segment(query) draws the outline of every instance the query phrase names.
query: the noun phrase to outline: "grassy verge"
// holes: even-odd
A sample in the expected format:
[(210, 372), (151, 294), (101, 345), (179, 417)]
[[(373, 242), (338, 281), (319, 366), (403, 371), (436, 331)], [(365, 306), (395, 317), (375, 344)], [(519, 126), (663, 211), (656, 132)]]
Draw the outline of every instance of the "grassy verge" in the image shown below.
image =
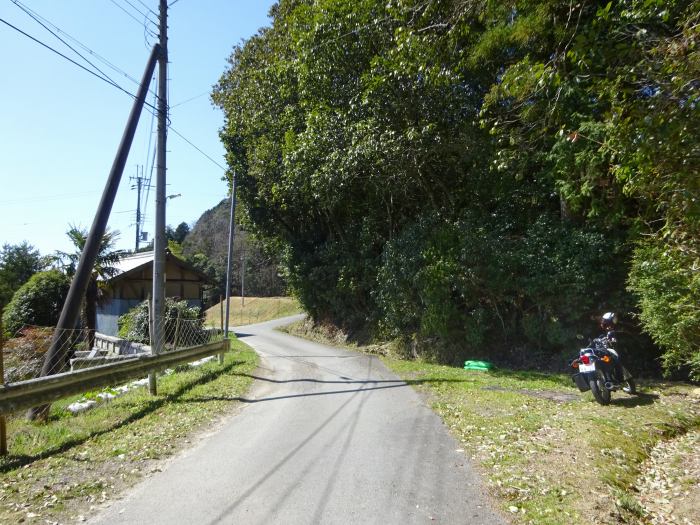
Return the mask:
[[(651, 452), (658, 443), (700, 428), (700, 400), (695, 389), (688, 385), (651, 382), (642, 385), (642, 395), (637, 398), (615, 393), (613, 404), (604, 408), (594, 402), (590, 393), (581, 394), (574, 388), (568, 375), (547, 374), (501, 370), (485, 373), (388, 357), (384, 357), (385, 364), (424, 393), (432, 406), (462, 445), (466, 455), (479, 467), (503, 510), (511, 516), (513, 522), (549, 525), (568, 525), (598, 523), (647, 523), (647, 516), (639, 501), (636, 486)], [(306, 337), (308, 332), (299, 324), (287, 331)], [(314, 333), (314, 340), (324, 340), (324, 334)]]
[(9, 456), (0, 459), (0, 523), (48, 523), (80, 520), (96, 507), (111, 500), (121, 491), (158, 469), (159, 461), (190, 445), (200, 433), (240, 406), (237, 398), (247, 391), (252, 381), (249, 375), (257, 365), (257, 358), (254, 352), (238, 341), (234, 341), (222, 367), (215, 360), (198, 368), (180, 367), (175, 374), (158, 378), (159, 396), (150, 396), (145, 388), (131, 391), (125, 395), (78, 416), (73, 416), (64, 408), (75, 399), (67, 399), (53, 404), (49, 424), (33, 424), (19, 417), (8, 420)]
[[(297, 314), (302, 312), (301, 306), (296, 299), (289, 297), (246, 297), (243, 305), (240, 297), (231, 297), (229, 311), (229, 322), (231, 326), (243, 325), (256, 323)], [(220, 303), (206, 310), (207, 325), (216, 327), (221, 326), (222, 314), (222, 304)], [(223, 305), (225, 313), (225, 301)]]

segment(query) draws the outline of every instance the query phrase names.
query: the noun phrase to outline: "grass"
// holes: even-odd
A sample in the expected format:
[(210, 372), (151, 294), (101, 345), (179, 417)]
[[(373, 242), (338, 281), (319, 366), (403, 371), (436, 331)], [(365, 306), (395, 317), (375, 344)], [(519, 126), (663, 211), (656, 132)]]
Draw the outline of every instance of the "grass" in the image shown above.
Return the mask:
[(54, 403), (48, 424), (34, 424), (18, 416), (8, 420), (9, 456), (0, 459), (0, 523), (37, 523), (75, 521), (96, 505), (106, 502), (121, 490), (134, 484), (157, 468), (158, 460), (169, 457), (195, 440), (198, 434), (241, 405), (236, 399), (247, 391), (252, 381), (249, 375), (257, 366), (257, 358), (254, 352), (238, 341), (234, 341), (222, 367), (215, 360), (197, 368), (179, 367), (177, 373), (158, 378), (158, 396), (150, 396), (145, 388), (136, 389), (123, 396), (77, 416), (72, 415), (65, 409), (75, 398)]
[[(240, 297), (231, 297), (229, 311), (229, 325), (234, 326), (244, 325), (267, 321), (278, 318), (297, 314), (303, 312), (297, 300), (289, 297), (246, 297), (244, 302)], [(206, 310), (207, 325), (218, 327), (222, 326), (222, 307), (226, 308), (224, 303), (220, 303)]]
[[(700, 428), (700, 405), (690, 385), (649, 382), (642, 384), (642, 395), (635, 398), (616, 392), (611, 406), (601, 406), (594, 402), (590, 393), (582, 394), (574, 388), (569, 375), (503, 370), (480, 372), (384, 356), (385, 364), (423, 393), (433, 408), (442, 418), (467, 455), (481, 471), (500, 507), (514, 523), (546, 525), (571, 525), (595, 523), (646, 523), (644, 510), (638, 501), (635, 486), (651, 450), (659, 442)], [(300, 323), (288, 331), (305, 337), (309, 332)], [(312, 338), (320, 341), (324, 336), (317, 333)]]

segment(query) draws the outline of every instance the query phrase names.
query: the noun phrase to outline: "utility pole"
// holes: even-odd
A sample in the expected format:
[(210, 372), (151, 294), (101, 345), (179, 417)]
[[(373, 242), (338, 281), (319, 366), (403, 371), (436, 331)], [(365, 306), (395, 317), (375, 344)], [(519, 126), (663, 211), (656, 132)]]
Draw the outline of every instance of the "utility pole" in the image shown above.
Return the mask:
[(245, 248), (243, 246), (241, 256), (241, 304), (242, 308), (244, 307), (245, 297)]
[[(159, 9), (160, 55), (158, 59), (158, 114), (157, 137), (156, 201), (153, 276), (153, 302), (151, 326), (152, 353), (157, 354), (162, 351), (164, 340), (164, 321), (163, 317), (165, 294), (165, 259), (166, 239), (165, 235), (166, 181), (166, 150), (167, 128), (167, 64), (168, 60), (167, 37), (167, 12), (168, 6), (166, 0), (160, 0)], [(157, 392), (155, 371), (149, 375), (149, 390), (154, 396)]]
[[(140, 116), (148, 91), (149, 84), (155, 68), (157, 58), (160, 53), (160, 45), (155, 45), (150, 56), (110, 172), (75, 274), (73, 278), (56, 327), (50, 347), (45, 356), (41, 376), (45, 376), (62, 372), (66, 363), (67, 353), (70, 348), (71, 332), (77, 325), (80, 309), (103, 237)], [(29, 419), (44, 418), (48, 415), (48, 404), (30, 409), (28, 415)]]
[(143, 166), (141, 166), (141, 175), (139, 175), (139, 166), (137, 166), (137, 177), (130, 177), (130, 179), (136, 181), (136, 185), (131, 187), (132, 189), (137, 188), (137, 198), (136, 221), (135, 251), (138, 252), (140, 245), (141, 229), (141, 192), (145, 178), (143, 175)]
[(226, 284), (226, 301), (224, 333), (224, 337), (228, 338), (229, 332), (230, 302), (232, 265), (233, 257), (233, 248), (235, 232), (235, 219), (236, 197), (236, 175), (234, 170), (232, 177), (230, 215), (228, 249)]

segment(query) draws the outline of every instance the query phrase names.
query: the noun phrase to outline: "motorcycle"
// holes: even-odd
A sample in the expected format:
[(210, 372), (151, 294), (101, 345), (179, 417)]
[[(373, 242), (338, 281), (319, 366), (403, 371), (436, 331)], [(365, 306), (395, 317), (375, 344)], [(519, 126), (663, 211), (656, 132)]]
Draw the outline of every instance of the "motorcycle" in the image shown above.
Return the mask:
[(572, 380), (581, 392), (591, 390), (596, 401), (602, 405), (609, 405), (612, 392), (621, 389), (631, 395), (636, 394), (636, 385), (634, 379), (626, 368), (621, 365), (619, 356), (615, 350), (609, 347), (608, 338), (604, 335), (592, 340), (589, 346), (580, 350), (579, 357), (573, 360), (571, 365), (577, 372), (572, 375)]

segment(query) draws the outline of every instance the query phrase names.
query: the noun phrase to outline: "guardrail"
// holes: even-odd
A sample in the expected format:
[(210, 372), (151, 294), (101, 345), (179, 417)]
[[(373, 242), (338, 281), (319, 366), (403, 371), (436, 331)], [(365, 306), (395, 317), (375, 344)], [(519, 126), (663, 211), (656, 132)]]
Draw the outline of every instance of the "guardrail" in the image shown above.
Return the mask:
[(120, 382), (145, 376), (149, 373), (159, 371), (212, 355), (222, 354), (229, 350), (230, 344), (228, 339), (202, 345), (170, 351), (157, 355), (146, 355), (123, 361), (117, 364), (101, 365), (89, 368), (0, 385), (0, 414), (5, 414), (52, 402), (79, 393), (115, 385)]

